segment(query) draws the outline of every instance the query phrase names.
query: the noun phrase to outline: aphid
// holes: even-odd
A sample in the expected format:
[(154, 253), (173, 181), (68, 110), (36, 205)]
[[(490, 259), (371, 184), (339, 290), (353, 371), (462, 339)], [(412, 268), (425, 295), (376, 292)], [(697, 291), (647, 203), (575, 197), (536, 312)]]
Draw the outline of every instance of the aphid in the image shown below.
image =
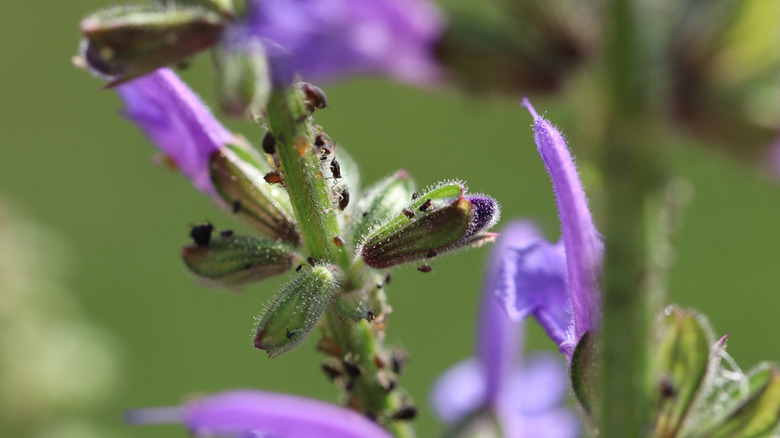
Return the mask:
[(369, 212), (363, 212), (362, 215), (362, 217), (367, 217), (368, 213)]
[(232, 237), (234, 234), (233, 230), (224, 230), (220, 232), (220, 236), (223, 237)]
[(405, 208), (404, 210), (403, 208), (403, 213), (406, 217), (410, 219), (414, 218), (415, 214), (413, 211), (407, 208)]
[(392, 279), (391, 275), (392, 274), (388, 273), (385, 278), (384, 283), (386, 284), (390, 284)]
[(415, 200), (420, 196), (418, 192), (414, 192), (412, 195), (412, 200)]
[(350, 195), (349, 191), (347, 187), (344, 187), (339, 190), (338, 194), (340, 198), (338, 204), (339, 210), (343, 211), (344, 210), (346, 209), (349, 203), (350, 199)]
[(269, 130), (269, 132), (267, 132), (262, 141), (262, 148), (266, 154), (273, 155), (276, 151), (276, 140)]
[(408, 354), (403, 349), (397, 349), (392, 352), (391, 358), (392, 364), (392, 371), (397, 374), (401, 374), (405, 367), (409, 359)]
[(236, 214), (241, 210), (242, 206), (241, 202), (238, 200), (236, 200), (231, 203), (232, 208), (232, 213)]
[(417, 415), (417, 408), (412, 405), (408, 405), (402, 407), (397, 411), (393, 414), (391, 418), (395, 420), (410, 420), (414, 419)]
[(338, 179), (342, 178), (340, 163), (338, 162), (336, 158), (333, 158), (333, 159), (330, 164), (331, 173), (332, 173), (334, 179)]
[(344, 367), (347, 374), (351, 377), (357, 377), (361, 375), (362, 371), (360, 367), (354, 361), (350, 353), (348, 353), (345, 357), (343, 361)]
[(385, 392), (385, 394), (389, 394), (391, 392), (397, 387), (398, 381), (395, 379), (390, 379), (381, 383)]
[(309, 257), (308, 256), (307, 261), (311, 266), (315, 266), (316, 262), (316, 258), (315, 260), (313, 257)]
[(432, 258), (437, 256), (439, 254), (436, 251), (432, 250), (428, 252), (427, 251), (426, 257), (428, 258)]
[(323, 133), (322, 135), (321, 133), (316, 136), (314, 141), (314, 145), (318, 147), (321, 147), (325, 145), (325, 142), (323, 138)]
[(211, 235), (214, 228), (212, 224), (208, 222), (205, 223), (193, 225), (190, 232), (190, 236), (193, 240), (196, 245), (200, 247), (205, 247), (209, 245), (211, 239)]
[(335, 244), (340, 247), (342, 247), (343, 246), (345, 242), (344, 241), (340, 236), (336, 235), (333, 239)]
[(430, 265), (424, 264), (417, 267), (417, 270), (424, 273), (428, 273), (432, 271), (432, 267)]
[(326, 95), (322, 89), (316, 86), (309, 83), (302, 82), (300, 86), (305, 98), (308, 102), (313, 108), (311, 111), (312, 113), (314, 109), (322, 109), (327, 107), (327, 99)]
[(375, 318), (375, 316), (373, 312), (372, 311), (368, 311), (367, 314), (366, 319), (370, 322), (374, 320)]
[(296, 268), (296, 270), (295, 268), (296, 272), (300, 272), (303, 266), (303, 264), (299, 264)]
[(281, 183), (282, 179), (280, 174), (278, 170), (274, 170), (264, 175), (264, 179), (268, 184), (272, 184)]
[(431, 206), (432, 202), (433, 201), (429, 198), (424, 201), (424, 203), (417, 209), (422, 212), (426, 212), (429, 207)]
[(323, 363), (321, 366), (322, 369), (331, 380), (335, 380), (337, 378), (341, 377), (341, 371), (337, 369), (337, 368), (326, 363)]

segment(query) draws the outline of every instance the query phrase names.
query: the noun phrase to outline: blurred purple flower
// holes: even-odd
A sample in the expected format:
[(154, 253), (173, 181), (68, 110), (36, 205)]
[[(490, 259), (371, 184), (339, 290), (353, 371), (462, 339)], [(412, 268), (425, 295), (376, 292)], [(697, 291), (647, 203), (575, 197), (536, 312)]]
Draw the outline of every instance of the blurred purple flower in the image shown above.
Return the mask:
[(566, 438), (579, 436), (580, 429), (576, 414), (560, 404), (567, 393), (567, 377), (563, 364), (552, 355), (536, 354), (522, 364), (519, 357), (522, 333), (522, 323), (510, 320), (495, 295), (504, 283), (500, 277), (502, 255), (527, 234), (529, 227), (528, 222), (512, 223), (500, 236), (494, 248), (482, 297), (477, 336), (476, 357), (457, 364), (442, 375), (434, 385), (431, 394), (431, 403), (434, 411), (443, 422), (450, 424), (459, 422), (476, 413), (486, 411), (497, 418), (500, 424), (502, 436), (516, 438), (528, 437), (539, 438)]
[(532, 314), (565, 354), (570, 358), (577, 343), (582, 335), (597, 328), (600, 320), (600, 298), (598, 285), (603, 249), (601, 238), (594, 225), (573, 159), (562, 136), (550, 122), (538, 115), (528, 100), (524, 98), (523, 102), (535, 119), (534, 130), (537, 149), (551, 178), (560, 216), (562, 236), (558, 243), (552, 244), (545, 240), (533, 226), (528, 225), (524, 233), (519, 234), (502, 255), (500, 279), (504, 282), (496, 293), (502, 302), (507, 313), (513, 319), (518, 320)]
[(232, 49), (250, 47), (253, 40), (262, 42), (271, 61), (273, 76), (276, 82), (288, 82), (297, 72), (307, 81), (332, 80), (345, 75), (370, 73), (383, 74), (402, 81), (422, 84), (434, 82), (441, 74), (433, 56), (435, 42), (443, 30), (443, 19), (435, 5), (427, 0), (249, 0), (247, 15), (225, 31), (222, 44)]
[(222, 126), (188, 86), (184, 83), (169, 69), (163, 68), (114, 88), (125, 104), (124, 115), (138, 126), (152, 143), (172, 161), (183, 174), (189, 178), (197, 189), (219, 199), (210, 178), (209, 163), (211, 155), (226, 144), (234, 140), (234, 136)]
[(234, 390), (205, 397), (174, 407), (150, 408), (130, 411), (125, 418), (130, 424), (158, 424), (181, 423), (196, 437), (228, 436), (240, 438), (263, 438), (267, 437), (280, 438), (391, 438), (390, 434), (375, 422), (349, 409), (320, 401), (291, 395), (249, 390)]

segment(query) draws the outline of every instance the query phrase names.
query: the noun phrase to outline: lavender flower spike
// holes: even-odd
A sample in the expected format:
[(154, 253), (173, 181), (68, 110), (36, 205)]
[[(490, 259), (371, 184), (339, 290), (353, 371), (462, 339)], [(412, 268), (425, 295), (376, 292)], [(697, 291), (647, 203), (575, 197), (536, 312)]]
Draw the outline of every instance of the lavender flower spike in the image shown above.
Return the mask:
[(598, 286), (598, 277), (601, 266), (603, 246), (587, 205), (587, 201), (572, 157), (562, 136), (551, 123), (538, 115), (528, 100), (524, 98), (523, 103), (535, 118), (534, 130), (537, 149), (551, 177), (560, 216), (562, 235), (560, 241), (554, 245), (544, 240), (537, 231), (530, 232), (504, 253), (501, 274), (504, 284), (497, 294), (510, 317), (517, 319), (533, 314), (550, 336), (570, 359), (574, 348), (582, 335), (593, 330), (598, 326), (600, 318), (600, 302)]
[(289, 395), (251, 390), (236, 390), (216, 394), (195, 400), (178, 407), (153, 408), (130, 411), (126, 417), (128, 422), (134, 424), (155, 424), (182, 423), (195, 437), (230, 436), (239, 438), (260, 437), (289, 438), (391, 438), (390, 434), (375, 422), (349, 409), (316, 400)]
[(347, 74), (375, 73), (382, 74), (407, 82), (428, 84), (438, 79), (441, 73), (433, 55), (436, 40), (444, 30), (442, 16), (433, 3), (426, 0), (249, 0), (247, 17), (242, 22), (230, 27), (223, 38), (222, 45), (239, 50), (251, 40), (262, 42), (271, 61), (273, 76), (276, 82), (288, 81), (297, 73), (308, 81), (332, 80)]
[(568, 438), (579, 436), (580, 429), (577, 417), (571, 410), (560, 404), (567, 391), (567, 379), (563, 364), (554, 357), (547, 355), (535, 355), (522, 363), (519, 356), (522, 334), (522, 324), (509, 318), (494, 294), (503, 287), (501, 262), (504, 254), (518, 243), (530, 237), (535, 238), (535, 229), (528, 222), (515, 222), (504, 230), (495, 245), (481, 300), (476, 349), (476, 357), (459, 363), (443, 374), (436, 382), (431, 392), (431, 403), (434, 411), (445, 423), (456, 424), (478, 412), (487, 412), (498, 420), (501, 436), (512, 438), (532, 437), (537, 438)]
[(163, 68), (114, 88), (125, 104), (124, 115), (132, 121), (142, 130), (149, 140), (175, 164), (183, 174), (189, 178), (197, 189), (218, 199), (216, 191), (211, 181), (209, 170), (209, 161), (214, 152), (233, 140), (233, 135), (220, 124), (190, 88), (185, 84), (169, 69)]

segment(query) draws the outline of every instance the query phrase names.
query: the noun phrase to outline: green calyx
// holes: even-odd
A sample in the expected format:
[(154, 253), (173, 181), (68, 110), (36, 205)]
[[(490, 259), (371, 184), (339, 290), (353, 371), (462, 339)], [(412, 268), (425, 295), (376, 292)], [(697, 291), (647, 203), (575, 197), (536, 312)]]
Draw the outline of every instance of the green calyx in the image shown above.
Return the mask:
[(212, 284), (222, 287), (234, 288), (265, 279), (288, 271), (293, 263), (294, 255), (288, 248), (277, 242), (271, 242), (261, 239), (250, 237), (229, 236), (212, 239), (205, 245), (189, 245), (182, 248), (181, 257), (188, 269), (194, 274)]
[(255, 347), (267, 351), (269, 357), (276, 357), (289, 351), (304, 341), (320, 319), (330, 303), (341, 282), (343, 276), (338, 268), (331, 265), (317, 265), (303, 268), (298, 276), (284, 286), (268, 305), (264, 313), (259, 317), (254, 342)]
[[(483, 227), (475, 228), (477, 212), (473, 202), (464, 196), (465, 186), (459, 182), (441, 184), (417, 196), (404, 208), (388, 221), (372, 229), (363, 241), (360, 253), (365, 264), (376, 269), (383, 269), (402, 264), (435, 257), (441, 253), (469, 245), (475, 242), (480, 244), (493, 239), (494, 235), (480, 234)], [(493, 225), (491, 221), (481, 224), (486, 228)], [(498, 208), (490, 198), (491, 208)]]
[(158, 68), (183, 62), (193, 55), (216, 44), (228, 20), (225, 16), (209, 8), (192, 5), (188, 5), (171, 8), (160, 4), (134, 7), (117, 7), (95, 13), (82, 20), (80, 27), (84, 37), (79, 63), (95, 74), (110, 81), (110, 87), (150, 72)]
[(228, 113), (235, 116), (254, 115), (259, 113), (268, 101), (271, 90), (271, 81), (268, 62), (263, 46), (259, 41), (252, 40), (248, 42), (237, 46), (222, 46), (215, 51), (214, 60), (217, 73), (217, 89), (221, 106)]
[(253, 226), (266, 237), (297, 245), (301, 243), (301, 237), (293, 217), (289, 197), (280, 183), (270, 184), (264, 178), (268, 169), (254, 151), (246, 147), (232, 145), (213, 154), (210, 165), (212, 181), (217, 191), (233, 213), (239, 216)]

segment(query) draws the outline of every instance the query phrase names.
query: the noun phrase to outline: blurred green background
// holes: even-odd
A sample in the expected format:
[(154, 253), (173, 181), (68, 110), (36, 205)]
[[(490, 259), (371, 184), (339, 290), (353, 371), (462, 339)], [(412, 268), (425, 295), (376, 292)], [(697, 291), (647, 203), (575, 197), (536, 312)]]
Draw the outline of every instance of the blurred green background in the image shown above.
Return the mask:
[[(121, 422), (122, 412), (128, 408), (175, 404), (191, 395), (244, 387), (287, 392), (335, 401), (336, 393), (321, 374), (313, 340), (281, 358), (270, 360), (250, 345), (254, 318), (285, 277), (250, 287), (241, 296), (199, 287), (177, 258), (180, 246), (188, 241), (189, 224), (209, 218), (217, 227), (242, 229), (178, 174), (152, 164), (153, 149), (135, 127), (116, 115), (120, 103), (113, 92), (99, 90), (103, 83), (71, 67), (70, 58), (77, 51), (79, 19), (107, 3), (99, 0), (75, 0), (56, 4), (44, 14), (40, 2), (15, 2), (5, 8), (0, 34), (0, 80), (2, 143), (0, 159), (0, 210), (11, 205), (19, 215), (56, 231), (57, 238), (43, 238), (35, 248), (46, 263), (63, 264), (68, 272), (59, 281), (75, 298), (82, 316), (105, 333), (116, 357), (116, 381), (106, 394), (76, 408), (63, 403), (62, 413), (47, 413), (40, 418), (83, 415), (103, 431), (96, 436), (186, 437), (180, 427), (129, 428)], [(317, 114), (317, 121), (352, 154), (361, 167), (363, 185), (404, 167), (424, 186), (450, 177), (466, 180), (472, 191), (489, 193), (503, 204), (503, 223), (522, 217), (535, 219), (551, 239), (558, 239), (558, 222), (549, 182), (533, 146), (528, 113), (517, 107), (517, 98), (472, 98), (454, 91), (423, 91), (379, 80), (359, 79), (325, 87), (331, 107)], [(669, 281), (673, 301), (695, 307), (708, 314), (718, 333), (730, 332), (729, 352), (747, 369), (762, 359), (780, 360), (780, 344), (774, 337), (780, 327), (780, 185), (772, 185), (712, 154), (674, 144), (674, 172), (689, 182), (695, 193), (675, 240), (676, 254)], [(422, 412), (418, 422), (420, 437), (433, 436), (437, 428), (427, 408), (427, 390), (436, 375), (472, 352), (474, 316), (487, 249), (478, 249), (437, 261), (434, 274), (423, 275), (412, 268), (395, 270), (388, 296), (394, 309), (388, 333), (388, 341), (404, 343), (412, 357), (401, 383), (413, 393)], [(576, 154), (578, 150), (577, 119), (565, 102), (535, 97), (535, 105), (564, 129)], [(214, 101), (208, 56), (200, 56), (182, 76), (208, 101)], [(0, 437), (15, 437), (12, 405), (26, 402), (25, 388), (0, 388), (5, 418), (0, 425)], [(71, 377), (56, 363), (32, 364), (57, 379), (83, 379), (101, 364), (87, 362)], [(527, 347), (534, 349), (554, 348), (534, 323), (529, 324)], [(249, 124), (234, 121), (228, 125), (257, 143), (262, 133)], [(56, 333), (42, 332), (36, 346), (55, 349)], [(60, 238), (67, 242), (66, 260), (57, 260)], [(32, 265), (31, 276), (42, 275), (52, 267)], [(0, 306), (12, 306), (0, 290)]]

